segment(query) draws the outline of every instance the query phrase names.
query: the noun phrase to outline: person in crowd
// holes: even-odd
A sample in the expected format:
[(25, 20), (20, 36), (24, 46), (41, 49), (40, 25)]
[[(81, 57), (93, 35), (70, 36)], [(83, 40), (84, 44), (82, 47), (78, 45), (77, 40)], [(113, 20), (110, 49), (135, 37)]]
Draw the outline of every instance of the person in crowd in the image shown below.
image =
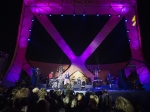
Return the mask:
[(31, 98), (30, 99), (31, 102), (34, 102), (38, 100), (38, 96), (39, 88), (38, 89), (37, 87), (33, 89), (32, 92), (33, 93)]
[(29, 108), (31, 112), (34, 112), (35, 110), (37, 100), (38, 102), (39, 96), (38, 98), (39, 87), (38, 89), (37, 87), (33, 89), (32, 92), (30, 99), (29, 97), (30, 107)]
[(90, 95), (89, 104), (88, 106), (90, 107), (84, 110), (86, 111), (83, 112), (102, 112), (100, 111), (102, 110), (98, 109), (99, 99), (97, 95)]
[(120, 96), (116, 99), (115, 104), (115, 106), (114, 107), (118, 109), (123, 110), (125, 112), (135, 112), (133, 107), (131, 103), (129, 102), (131, 101), (129, 101), (123, 97), (121, 96)]
[(27, 112), (28, 110), (29, 104), (28, 100), (29, 96), (29, 89), (27, 88), (23, 88), (21, 89), (17, 91), (17, 90), (13, 92), (16, 92), (16, 94), (14, 94), (12, 100), (13, 98), (13, 107), (14, 107), (18, 109), (23, 112)]
[(38, 92), (38, 96), (39, 98), (36, 105), (35, 110), (35, 112), (49, 112), (50, 110), (50, 105), (48, 101), (47, 101), (45, 97), (47, 96), (47, 92), (45, 88), (41, 88)]
[(103, 89), (101, 99), (102, 100), (101, 103), (101, 107), (102, 111), (105, 111), (111, 108), (112, 106), (112, 97), (109, 95), (107, 90), (105, 89)]
[(85, 110), (86, 106), (86, 104), (84, 100), (84, 94), (82, 93), (78, 93), (77, 96), (77, 109), (81, 112), (83, 112)]
[(0, 89), (0, 111), (4, 108), (8, 107), (7, 106), (7, 100), (4, 95), (4, 90), (1, 86)]
[(49, 103), (45, 100), (40, 100), (37, 104), (36, 109), (35, 107), (35, 112), (50, 112)]
[(67, 96), (63, 99), (64, 105), (64, 107), (66, 111), (64, 112), (76, 112), (78, 110), (76, 108), (77, 104), (77, 100), (73, 97), (75, 96), (69, 95), (65, 95)]

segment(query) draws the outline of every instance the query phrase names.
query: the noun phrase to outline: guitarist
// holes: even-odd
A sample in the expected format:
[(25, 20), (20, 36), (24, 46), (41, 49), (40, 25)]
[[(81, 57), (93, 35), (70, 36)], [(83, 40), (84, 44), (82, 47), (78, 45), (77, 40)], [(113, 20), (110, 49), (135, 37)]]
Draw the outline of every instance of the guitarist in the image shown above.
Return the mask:
[(65, 86), (65, 84), (70, 83), (70, 78), (68, 70), (65, 75), (64, 84)]
[(107, 77), (107, 81), (109, 85), (110, 89), (112, 85), (113, 76), (110, 75), (110, 72)]

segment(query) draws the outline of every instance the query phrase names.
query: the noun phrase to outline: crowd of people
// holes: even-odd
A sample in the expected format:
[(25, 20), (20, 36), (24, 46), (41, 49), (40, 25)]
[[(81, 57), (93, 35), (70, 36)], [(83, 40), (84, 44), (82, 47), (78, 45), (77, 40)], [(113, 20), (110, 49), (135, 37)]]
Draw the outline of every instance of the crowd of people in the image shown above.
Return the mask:
[(91, 91), (87, 91), (85, 94), (81, 93), (76, 93), (72, 90), (66, 89), (68, 90), (53, 90), (47, 91), (46, 88), (28, 87), (24, 85), (20, 85), (12, 87), (11, 87), (7, 89), (6, 88), (5, 86), (0, 87), (0, 112), (142, 112), (142, 108), (138, 105), (133, 105), (136, 103), (132, 103), (123, 97), (122, 96), (118, 96), (118, 98), (113, 103), (113, 99), (109, 94), (107, 90), (97, 91), (95, 92)]

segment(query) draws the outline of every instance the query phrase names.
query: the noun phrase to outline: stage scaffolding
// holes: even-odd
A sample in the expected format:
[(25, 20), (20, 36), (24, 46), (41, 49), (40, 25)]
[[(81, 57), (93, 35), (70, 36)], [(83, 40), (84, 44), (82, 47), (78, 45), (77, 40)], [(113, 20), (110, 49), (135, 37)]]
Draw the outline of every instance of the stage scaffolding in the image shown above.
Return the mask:
[(130, 59), (126, 66), (125, 65), (125, 69), (124, 67), (126, 77), (128, 77), (132, 71), (136, 71), (137, 74), (141, 82), (143, 82), (148, 83), (150, 79), (149, 80), (150, 71), (147, 69), (145, 69), (149, 67), (148, 66), (150, 67), (150, 64), (136, 59)]

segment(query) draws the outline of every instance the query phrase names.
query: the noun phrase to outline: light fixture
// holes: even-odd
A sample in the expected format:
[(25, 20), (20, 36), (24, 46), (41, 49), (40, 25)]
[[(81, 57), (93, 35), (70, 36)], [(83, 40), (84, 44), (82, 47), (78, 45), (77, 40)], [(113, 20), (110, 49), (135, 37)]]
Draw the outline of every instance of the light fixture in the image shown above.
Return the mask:
[(75, 16), (75, 14), (72, 15)]
[(120, 17), (120, 14), (117, 16)]
[(29, 29), (30, 32), (33, 30)]
[(110, 13), (109, 16), (111, 16)]
[(131, 40), (132, 39), (127, 40), (130, 42)]
[(32, 19), (32, 23), (34, 20), (35, 19)]
[(53, 16), (51, 14), (48, 16)]
[(29, 37), (28, 40), (29, 41), (30, 41)]
[(96, 15), (99, 16), (99, 14)]
[(85, 16), (85, 14), (82, 15)]
[(126, 31), (129, 32), (129, 30)]
[(127, 22), (127, 19), (125, 19), (125, 22)]
[(63, 16), (63, 14), (60, 15)]

